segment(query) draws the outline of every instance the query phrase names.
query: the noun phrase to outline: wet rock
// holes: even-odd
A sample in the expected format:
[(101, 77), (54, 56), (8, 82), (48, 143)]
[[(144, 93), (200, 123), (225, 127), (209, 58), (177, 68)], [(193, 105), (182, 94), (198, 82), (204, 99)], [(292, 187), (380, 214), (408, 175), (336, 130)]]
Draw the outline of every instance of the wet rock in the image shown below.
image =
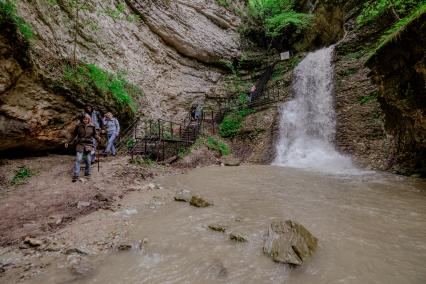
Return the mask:
[(43, 243), (43, 241), (41, 240), (29, 237), (26, 237), (24, 241), (24, 245), (25, 244), (31, 247), (38, 247), (42, 245)]
[(121, 251), (126, 251), (131, 250), (132, 246), (131, 244), (122, 244), (118, 245), (117, 249)]
[(102, 202), (110, 202), (112, 201), (111, 198), (108, 197), (101, 193), (96, 193), (96, 195), (94, 197), (97, 201)]
[(90, 202), (83, 201), (79, 201), (77, 204), (77, 208), (79, 209), (83, 208), (88, 207), (90, 206)]
[(228, 271), (221, 261), (217, 260), (208, 268), (208, 273), (215, 276), (219, 279), (225, 279), (228, 275)]
[(188, 190), (181, 190), (175, 193), (174, 199), (175, 201), (190, 202), (192, 197), (192, 192)]
[(88, 253), (78, 248), (70, 248), (66, 250), (65, 253), (66, 254), (68, 255), (75, 254), (88, 255)]
[(239, 233), (231, 233), (229, 237), (231, 238), (229, 239), (237, 242), (248, 242), (247, 238), (241, 234)]
[(207, 226), (209, 227), (208, 228), (214, 231), (221, 232), (225, 232), (227, 228), (225, 225), (219, 224), (211, 224)]
[(35, 223), (26, 223), (22, 225), (23, 229), (28, 230), (35, 230), (39, 229), (40, 225)]
[(223, 161), (223, 162), (225, 166), (239, 166), (241, 164), (241, 160), (237, 158), (229, 157), (230, 158), (225, 158)]
[(152, 190), (158, 189), (162, 188), (158, 185), (153, 183), (150, 183), (146, 185), (143, 187), (147, 190)]
[(317, 247), (317, 239), (303, 226), (291, 220), (284, 221), (276, 221), (272, 222), (269, 228), (267, 238), (264, 245), (264, 252), (271, 257), (276, 262), (284, 263), (294, 265), (300, 265), (310, 256), (311, 256)]
[(87, 258), (83, 257), (74, 254), (67, 257), (67, 260), (69, 264), (69, 268), (73, 274), (77, 275), (81, 277), (83, 276), (87, 276), (91, 275), (94, 271), (94, 269), (92, 265)]
[(63, 217), (59, 216), (49, 216), (49, 221), (48, 219), (47, 225), (53, 228), (60, 225), (63, 221)]
[(213, 205), (201, 197), (199, 196), (192, 196), (192, 197), (190, 201), (190, 205), (197, 207), (203, 208), (211, 205)]

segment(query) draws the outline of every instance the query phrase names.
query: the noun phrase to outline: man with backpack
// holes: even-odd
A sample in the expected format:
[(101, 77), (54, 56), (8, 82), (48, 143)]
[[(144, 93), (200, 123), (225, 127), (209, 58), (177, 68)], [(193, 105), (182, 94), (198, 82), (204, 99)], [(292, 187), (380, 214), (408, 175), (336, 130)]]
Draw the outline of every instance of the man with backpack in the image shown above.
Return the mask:
[(114, 157), (116, 154), (116, 150), (114, 145), (114, 141), (117, 137), (119, 133), (120, 129), (120, 126), (118, 120), (114, 117), (113, 116), (111, 112), (107, 112), (104, 119), (103, 120), (103, 124), (106, 130), (101, 131), (107, 134), (107, 146), (105, 150), (106, 151), (102, 153), (107, 156), (110, 152)]

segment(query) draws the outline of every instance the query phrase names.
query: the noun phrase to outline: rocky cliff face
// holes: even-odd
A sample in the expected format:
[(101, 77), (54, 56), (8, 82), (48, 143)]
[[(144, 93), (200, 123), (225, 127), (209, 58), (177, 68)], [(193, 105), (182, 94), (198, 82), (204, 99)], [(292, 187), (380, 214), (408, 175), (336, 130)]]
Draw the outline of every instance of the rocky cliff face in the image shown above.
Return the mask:
[(393, 137), (387, 133), (384, 127), (383, 113), (377, 98), (377, 87), (368, 76), (370, 71), (364, 64), (370, 51), (377, 43), (378, 39), (383, 31), (390, 26), (391, 19), (384, 18), (380, 23), (365, 26), (360, 29), (356, 29), (355, 20), (363, 5), (356, 5), (355, 1), (348, 1), (344, 6), (346, 36), (336, 45), (335, 64), (335, 98), (337, 122), (336, 143), (340, 151), (351, 155), (355, 163), (360, 167), (382, 170), (391, 170), (391, 157), (393, 141)]
[[(23, 66), (16, 58), (23, 57), (12, 52), (17, 49), (16, 42), (10, 39), (15, 35), (2, 31), (1, 37), (0, 102), (1, 138), (0, 151), (16, 147), (20, 147), (35, 150), (55, 148), (64, 141), (66, 133), (84, 103), (95, 98), (74, 95), (69, 96), (65, 87), (59, 91), (55, 86), (63, 68), (63, 63), (73, 60), (74, 46), (77, 60), (86, 63), (94, 64), (110, 72), (124, 74), (128, 81), (140, 87), (145, 95), (139, 102), (142, 115), (152, 117), (177, 118), (182, 117), (192, 102), (216, 95), (224, 71), (216, 66), (219, 60), (238, 56), (240, 52), (238, 35), (235, 30), (239, 19), (211, 0), (177, 1), (108, 1), (90, 0), (78, 11), (66, 1), (18, 1), (18, 13), (32, 28), (35, 34), (28, 47), (27, 55), (29, 64)], [(96, 98), (98, 109), (119, 112), (110, 102), (106, 102), (101, 98)], [(132, 119), (127, 115), (121, 115), (122, 120)]]
[(345, 21), (348, 32), (345, 38), (336, 46), (336, 83), (335, 87), (337, 120), (337, 134), (336, 141), (339, 148), (342, 152), (351, 154), (356, 163), (364, 167), (395, 172), (405, 174), (420, 173), (424, 172), (425, 148), (424, 114), (425, 110), (424, 35), (424, 24), (413, 24), (398, 35), (398, 40), (394, 41), (383, 48), (365, 64), (378, 42), (380, 36), (391, 26), (392, 20), (384, 17), (374, 24), (365, 26), (360, 30), (354, 29), (354, 15), (357, 15), (357, 8), (353, 7)]
[(395, 138), (391, 160), (394, 170), (404, 174), (419, 173), (426, 176), (426, 58), (425, 54), (426, 38), (426, 14), (422, 14), (402, 29), (394, 38), (383, 45), (366, 63), (372, 69), (371, 76), (373, 80), (379, 87), (379, 103), (385, 115), (385, 127)]

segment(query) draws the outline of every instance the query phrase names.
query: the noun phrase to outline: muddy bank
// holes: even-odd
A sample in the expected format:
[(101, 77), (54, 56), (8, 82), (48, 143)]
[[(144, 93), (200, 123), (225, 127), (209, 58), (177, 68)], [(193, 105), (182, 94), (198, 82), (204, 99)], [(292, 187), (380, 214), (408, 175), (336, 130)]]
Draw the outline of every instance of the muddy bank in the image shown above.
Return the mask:
[[(71, 183), (71, 173), (74, 157), (62, 155), (52, 155), (47, 157), (43, 157), (9, 160), (3, 160), (0, 169), (0, 213), (1, 217), (0, 222), (0, 245), (4, 246), (21, 243), (26, 236), (35, 237), (53, 232), (79, 217), (100, 209), (112, 210), (112, 204), (120, 200), (127, 192), (134, 190), (131, 185), (144, 182), (154, 176), (174, 172), (171, 168), (156, 166), (149, 167), (141, 165), (130, 164), (127, 157), (102, 159), (98, 169), (95, 163), (90, 177), (81, 176), (79, 182)], [(22, 179), (16, 178), (16, 172), (21, 170)], [(26, 179), (25, 175), (33, 175)]]

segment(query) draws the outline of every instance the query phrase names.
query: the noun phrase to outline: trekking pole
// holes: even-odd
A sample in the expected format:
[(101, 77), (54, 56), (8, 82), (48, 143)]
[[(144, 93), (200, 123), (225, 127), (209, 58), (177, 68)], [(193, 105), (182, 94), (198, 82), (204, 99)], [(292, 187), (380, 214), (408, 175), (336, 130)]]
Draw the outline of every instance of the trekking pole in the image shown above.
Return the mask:
[(98, 164), (97, 162), (98, 166), (98, 173), (100, 170), (100, 161), (99, 148), (97, 148), (97, 152)]

